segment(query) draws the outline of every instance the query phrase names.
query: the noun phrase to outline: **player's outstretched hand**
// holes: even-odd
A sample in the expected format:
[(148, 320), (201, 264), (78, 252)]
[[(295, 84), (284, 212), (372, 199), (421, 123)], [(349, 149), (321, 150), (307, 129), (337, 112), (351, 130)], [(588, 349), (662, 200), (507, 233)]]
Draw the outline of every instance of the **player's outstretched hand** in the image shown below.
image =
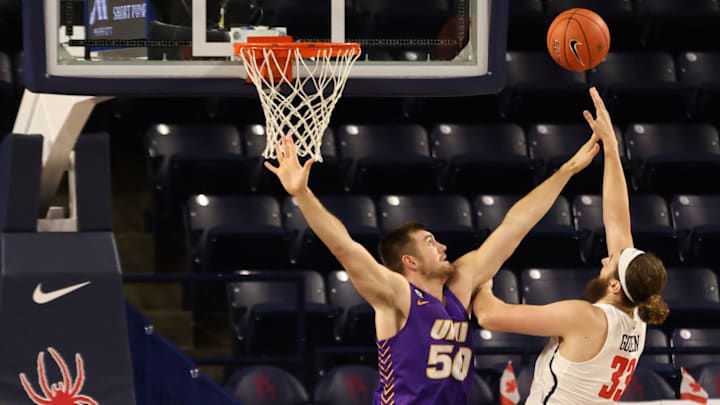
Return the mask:
[(280, 141), (275, 144), (275, 149), (279, 166), (272, 165), (269, 161), (264, 161), (264, 166), (276, 175), (287, 192), (292, 196), (296, 195), (307, 190), (308, 181), (310, 169), (315, 159), (309, 159), (301, 167), (298, 157), (296, 147), (291, 136), (286, 135), (282, 137)]
[(592, 161), (599, 151), (600, 147), (598, 142), (600, 138), (597, 133), (593, 133), (588, 141), (580, 147), (573, 157), (570, 158), (564, 165), (571, 173), (576, 174), (588, 166)]
[(600, 95), (595, 87), (593, 87), (589, 90), (595, 109), (595, 119), (588, 110), (583, 111), (583, 115), (593, 132), (597, 134), (602, 142), (605, 149), (612, 148), (617, 148), (617, 140), (615, 136), (612, 122), (609, 114)]

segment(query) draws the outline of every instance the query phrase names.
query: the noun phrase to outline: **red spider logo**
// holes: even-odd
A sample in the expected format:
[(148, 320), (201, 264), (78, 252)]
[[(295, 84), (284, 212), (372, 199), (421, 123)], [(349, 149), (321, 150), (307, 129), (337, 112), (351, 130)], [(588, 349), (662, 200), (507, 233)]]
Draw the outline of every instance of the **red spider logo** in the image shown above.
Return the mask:
[(38, 405), (98, 405), (98, 402), (88, 396), (82, 395), (78, 395), (82, 388), (85, 380), (83, 360), (80, 354), (76, 353), (75, 358), (77, 378), (73, 384), (70, 374), (69, 368), (57, 351), (53, 348), (49, 346), (48, 351), (53, 358), (60, 369), (63, 378), (63, 382), (58, 382), (48, 386), (47, 378), (44, 359), (44, 352), (39, 352), (37, 359), (37, 368), (39, 385), (42, 390), (44, 397), (35, 392), (27, 378), (24, 372), (19, 374), (23, 388), (32, 401)]

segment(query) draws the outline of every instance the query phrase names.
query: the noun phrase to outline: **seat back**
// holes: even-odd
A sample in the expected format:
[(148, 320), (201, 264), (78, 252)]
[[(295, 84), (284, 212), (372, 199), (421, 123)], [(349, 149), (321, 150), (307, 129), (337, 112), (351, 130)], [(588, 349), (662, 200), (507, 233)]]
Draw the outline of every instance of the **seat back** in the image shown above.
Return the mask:
[(337, 367), (322, 376), (315, 386), (314, 401), (320, 404), (327, 405), (370, 405), (373, 403), (374, 391), (378, 384), (378, 373), (375, 369), (362, 365), (346, 365)]
[(473, 339), (475, 354), (476, 352), (475, 365), (475, 369), (486, 369), (503, 370), (508, 360), (513, 362), (516, 367), (529, 363), (531, 359), (534, 359), (541, 351), (543, 347), (547, 342), (547, 338), (541, 337), (501, 332), (493, 332), (483, 329), (473, 330)]
[[(522, 128), (514, 124), (477, 125), (445, 124), (435, 124), (430, 134), (433, 158), (441, 164), (441, 184), (445, 193), (456, 193), (471, 194), (479, 191), (495, 193), (524, 192), (533, 186), (532, 168), (528, 157), (526, 139)], [(502, 172), (504, 176), (497, 176), (497, 172)]]
[(511, 304), (520, 304), (520, 295), (517, 278), (511, 270), (506, 269), (502, 269), (498, 271), (493, 280), (493, 293), (505, 302)]
[(672, 311), (672, 304), (686, 305), (699, 304), (718, 304), (720, 310), (720, 298), (718, 294), (718, 282), (716, 274), (710, 269), (706, 268), (667, 268), (667, 284), (663, 293), (663, 298), (670, 303)]
[(524, 132), (522, 128), (515, 124), (476, 125), (444, 124), (437, 124), (431, 129), (430, 136), (432, 148), (432, 154), (435, 159), (451, 160), (452, 158), (464, 155), (477, 155), (496, 160), (505, 156), (522, 157), (527, 157), (527, 146)]
[(587, 282), (598, 275), (598, 271), (590, 269), (581, 268), (563, 269), (536, 269), (523, 269), (520, 276), (522, 288), (522, 294), (524, 303), (532, 305), (543, 305), (562, 300), (575, 299), (581, 299)]
[(494, 396), (494, 390), (489, 387), (491, 386), (476, 373), (472, 371), (472, 390), (469, 397), (468, 404), (479, 405), (492, 405), (497, 403)]
[[(353, 239), (364, 246), (370, 253), (377, 257), (377, 247), (380, 235), (380, 230), (378, 226), (375, 203), (370, 197), (361, 195), (353, 196), (323, 196), (319, 197), (325, 208), (342, 222)], [(329, 271), (340, 267), (339, 262), (310, 228), (295, 201), (292, 197), (286, 197), (283, 206), (283, 212), (285, 227), (296, 235), (292, 250), (293, 259), (300, 268), (310, 268)]]
[(636, 366), (629, 385), (625, 387), (621, 397), (623, 401), (648, 401), (670, 399), (675, 399), (676, 395), (673, 389), (663, 377), (655, 371), (640, 364)]
[(572, 210), (574, 226), (579, 238), (581, 252), (584, 262), (590, 264), (597, 263), (603, 258), (608, 256), (605, 240), (605, 233), (602, 208), (602, 195), (595, 195), (584, 194), (575, 196), (572, 203)]
[(308, 401), (308, 396), (305, 389), (298, 379), (286, 371), (272, 366), (251, 366), (237, 371), (231, 375), (226, 386), (229, 392), (244, 405), (300, 405)]
[(280, 268), (288, 266), (290, 233), (283, 227), (279, 203), (276, 199), (270, 196), (253, 195), (249, 196), (211, 196), (200, 195), (189, 198), (186, 208), (186, 222), (188, 250), (192, 253), (193, 266), (199, 266), (206, 270), (221, 272), (234, 270), (245, 267), (264, 268)]
[(367, 301), (359, 294), (345, 271), (341, 270), (330, 272), (327, 277), (327, 297), (331, 310), (339, 313), (336, 319), (335, 330), (336, 337), (340, 338), (343, 343), (350, 344), (358, 343), (372, 345), (375, 340), (374, 311)]
[(696, 155), (720, 155), (720, 143), (717, 128), (708, 124), (634, 124), (625, 129), (625, 135), (630, 159), (644, 161), (651, 158), (663, 156), (675, 156), (680, 155), (685, 156), (689, 159)]
[(639, 53), (625, 52), (610, 52), (602, 63), (590, 71), (590, 84), (604, 86), (622, 84), (630, 84), (635, 85), (653, 83), (672, 83), (676, 82), (675, 66), (671, 54), (663, 52), (643, 52)]
[(424, 224), (434, 235), (436, 240), (446, 245), (448, 260), (452, 261), (471, 250), (477, 249), (477, 242), (473, 225), (470, 204), (465, 197), (454, 195), (404, 196), (389, 195), (378, 198), (378, 205), (381, 227), (385, 232), (396, 228), (408, 222), (415, 221)]
[(424, 128), (415, 124), (405, 125), (343, 125), (337, 129), (337, 136), (340, 156), (344, 159), (351, 159), (356, 160), (365, 158), (376, 157), (396, 158), (404, 156), (429, 156), (429, 144), (427, 134)]
[(697, 377), (698, 384), (706, 390), (710, 398), (720, 398), (720, 362), (713, 363), (710, 363), (693, 370), (693, 374)]
[(671, 334), (670, 343), (673, 348), (697, 348), (697, 350), (707, 349), (708, 353), (698, 354), (689, 354), (677, 353), (673, 354), (673, 362), (676, 367), (683, 367), (690, 369), (707, 363), (720, 362), (720, 329), (686, 329), (675, 329)]

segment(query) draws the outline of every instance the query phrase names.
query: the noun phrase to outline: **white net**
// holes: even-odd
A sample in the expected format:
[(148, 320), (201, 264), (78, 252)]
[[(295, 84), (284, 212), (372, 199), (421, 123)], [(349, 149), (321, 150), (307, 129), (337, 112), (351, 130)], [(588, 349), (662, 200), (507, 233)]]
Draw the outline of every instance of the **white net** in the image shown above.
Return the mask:
[(263, 157), (268, 158), (276, 158), (275, 145), (282, 135), (292, 135), (296, 145), (299, 156), (309, 156), (320, 162), (322, 158), (321, 151), (322, 137), (329, 123), (334, 108), (343, 91), (351, 68), (360, 55), (359, 48), (334, 49), (330, 47), (319, 47), (312, 57), (308, 58), (307, 51), (296, 47), (284, 48), (275, 48), (255, 46), (242, 48), (238, 56), (242, 57), (248, 76), (256, 87), (265, 115), (267, 141)]

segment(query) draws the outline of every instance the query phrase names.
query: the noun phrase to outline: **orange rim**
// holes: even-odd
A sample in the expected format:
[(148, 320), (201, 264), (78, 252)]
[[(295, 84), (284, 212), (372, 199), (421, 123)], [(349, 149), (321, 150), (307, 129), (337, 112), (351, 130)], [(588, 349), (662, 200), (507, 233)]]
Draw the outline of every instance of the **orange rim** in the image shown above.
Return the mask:
[(361, 51), (360, 43), (309, 42), (297, 42), (293, 41), (291, 36), (276, 36), (274, 37), (249, 37), (247, 43), (234, 43), (234, 50), (235, 56), (239, 56), (242, 52), (267, 50), (288, 52), (298, 49), (303, 58), (309, 58), (316, 57), (319, 51), (323, 50), (330, 51), (328, 56), (335, 57), (348, 53), (352, 55), (359, 55)]

